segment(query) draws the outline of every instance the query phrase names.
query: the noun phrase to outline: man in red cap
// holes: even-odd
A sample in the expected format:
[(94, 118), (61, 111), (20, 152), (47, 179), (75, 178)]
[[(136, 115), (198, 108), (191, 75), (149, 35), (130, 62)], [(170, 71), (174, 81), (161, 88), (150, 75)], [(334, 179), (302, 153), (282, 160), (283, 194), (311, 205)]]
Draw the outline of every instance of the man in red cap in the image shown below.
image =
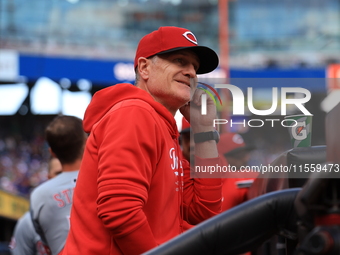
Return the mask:
[[(224, 133), (220, 135), (220, 140), (218, 144), (218, 150), (220, 154), (224, 156), (225, 160), (224, 165), (229, 165), (233, 169), (239, 170), (243, 167), (248, 166), (248, 162), (250, 158), (250, 152), (256, 148), (254, 146), (246, 145), (241, 135), (236, 133)], [(245, 172), (243, 173), (236, 173), (238, 174), (231, 173), (229, 177), (227, 176), (223, 180), (223, 196), (222, 211), (227, 210), (247, 200), (247, 193), (249, 188), (253, 182), (254, 178), (257, 178), (258, 173)]]
[(186, 118), (190, 118), (192, 132), (200, 137), (200, 142), (195, 144), (195, 161), (202, 165), (209, 163), (218, 164), (222, 163), (217, 150), (216, 141), (211, 134), (215, 134), (212, 124), (216, 114), (216, 107), (210, 98), (207, 103), (207, 113), (202, 120), (199, 107), (202, 91), (196, 88), (196, 75), (213, 71), (218, 65), (218, 56), (212, 49), (199, 45), (193, 33), (187, 29), (176, 27), (162, 27), (141, 38), (136, 52), (134, 64), (136, 75), (135, 86), (128, 84), (119, 84), (103, 89), (95, 94), (85, 113), (83, 124), (85, 131), (90, 134), (86, 146), (83, 160), (74, 194), (70, 222), (71, 227), (65, 246), (63, 254), (67, 255), (90, 254), (140, 254), (170, 239), (183, 232), (183, 220), (196, 224), (221, 212), (222, 198), (222, 180), (217, 178), (202, 179), (198, 178), (191, 179), (189, 163), (183, 159), (178, 140), (179, 134), (174, 116), (179, 109)]

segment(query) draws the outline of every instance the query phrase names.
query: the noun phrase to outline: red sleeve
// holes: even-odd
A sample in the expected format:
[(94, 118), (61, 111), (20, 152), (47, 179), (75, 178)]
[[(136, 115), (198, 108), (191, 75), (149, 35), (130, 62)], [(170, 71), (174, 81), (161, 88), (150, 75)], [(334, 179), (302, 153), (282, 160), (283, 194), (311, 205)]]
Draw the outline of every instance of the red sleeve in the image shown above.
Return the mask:
[(130, 107), (126, 106), (114, 111), (106, 116), (97, 126), (94, 131), (94, 135), (98, 145), (98, 193), (97, 206), (98, 216), (102, 221), (105, 227), (110, 231), (116, 242), (124, 254), (140, 254), (156, 246), (157, 245), (146, 217), (142, 209), (148, 198), (148, 191), (152, 176), (152, 170), (158, 158), (156, 144), (157, 144), (158, 134), (155, 122), (151, 114), (145, 109), (141, 107)]
[[(190, 178), (190, 167), (188, 161), (183, 160), (184, 176), (184, 219), (191, 224), (195, 225), (209, 218), (218, 214), (222, 211), (222, 178)], [(219, 157), (217, 158), (204, 159), (196, 157), (194, 162), (199, 165), (212, 165), (221, 164), (221, 160)]]

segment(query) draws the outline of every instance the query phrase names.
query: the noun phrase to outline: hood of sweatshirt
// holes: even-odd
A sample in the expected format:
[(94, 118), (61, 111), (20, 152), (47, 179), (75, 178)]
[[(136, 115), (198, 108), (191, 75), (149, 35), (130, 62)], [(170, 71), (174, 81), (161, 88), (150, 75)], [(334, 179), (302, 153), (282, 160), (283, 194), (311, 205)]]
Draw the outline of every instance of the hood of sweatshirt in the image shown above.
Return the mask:
[(85, 112), (83, 121), (83, 125), (85, 132), (90, 133), (94, 124), (95, 124), (116, 104), (124, 100), (133, 99), (139, 99), (144, 101), (151, 105), (164, 121), (168, 127), (172, 137), (176, 138), (179, 136), (177, 127), (176, 122), (172, 114), (161, 104), (155, 101), (150, 94), (143, 90), (131, 84), (126, 83), (122, 83), (105, 88), (95, 93), (92, 99)]

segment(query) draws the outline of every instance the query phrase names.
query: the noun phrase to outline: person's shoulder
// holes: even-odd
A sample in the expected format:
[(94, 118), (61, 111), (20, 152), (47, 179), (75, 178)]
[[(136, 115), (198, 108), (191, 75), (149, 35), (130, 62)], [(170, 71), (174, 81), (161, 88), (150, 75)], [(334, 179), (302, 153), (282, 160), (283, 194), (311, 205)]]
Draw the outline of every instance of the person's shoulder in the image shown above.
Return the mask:
[(31, 214), (28, 210), (18, 221), (17, 224), (17, 228), (19, 229), (23, 229), (27, 230), (32, 228), (33, 226), (32, 220), (31, 218)]
[(31, 200), (38, 196), (46, 196), (50, 194), (55, 186), (59, 183), (59, 181), (61, 178), (62, 173), (51, 179), (47, 180), (36, 187), (33, 190), (30, 197), (31, 197)]
[(58, 183), (64, 183), (62, 182), (67, 181), (73, 178), (76, 178), (78, 176), (79, 172), (79, 170), (73, 170), (75, 171), (71, 171), (63, 172), (57, 176), (59, 177)]
[(13, 233), (14, 241), (15, 244), (15, 239), (19, 239), (21, 243), (24, 240), (28, 241), (29, 240), (33, 239), (36, 234), (33, 224), (31, 215), (30, 211), (28, 211), (18, 220)]
[[(57, 188), (60, 186), (65, 184), (65, 182), (72, 180), (78, 176), (79, 172), (79, 170), (76, 170), (72, 171), (68, 171), (62, 172), (57, 176), (50, 180), (46, 184), (49, 188), (53, 187)], [(44, 189), (46, 188), (45, 186)]]
[[(141, 99), (125, 99), (114, 105), (108, 113), (106, 117), (118, 121), (117, 115), (115, 114), (119, 113), (125, 117), (123, 118), (129, 119), (140, 120), (141, 116), (143, 116), (143, 118), (152, 118), (152, 116), (156, 116), (157, 115), (157, 111), (153, 105), (151, 103)], [(140, 116), (137, 119), (136, 116)]]
[(141, 99), (135, 98), (137, 99), (128, 99), (124, 100), (117, 104), (117, 105), (119, 104), (119, 106), (116, 107), (118, 108), (129, 107), (137, 107), (141, 108), (146, 109), (149, 111), (155, 111), (154, 106), (151, 105), (151, 103)]
[(30, 220), (31, 218), (30, 211), (25, 212), (18, 220), (17, 223), (18, 226), (18, 224), (22, 224), (28, 220), (28, 219)]

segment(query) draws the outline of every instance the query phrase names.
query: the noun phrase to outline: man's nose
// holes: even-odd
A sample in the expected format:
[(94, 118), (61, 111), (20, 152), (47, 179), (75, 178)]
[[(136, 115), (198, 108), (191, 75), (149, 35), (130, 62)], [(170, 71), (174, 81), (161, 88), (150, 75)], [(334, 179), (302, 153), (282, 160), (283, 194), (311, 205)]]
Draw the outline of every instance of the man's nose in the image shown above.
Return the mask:
[(185, 76), (189, 77), (190, 78), (195, 78), (196, 76), (196, 71), (194, 67), (194, 65), (190, 64), (188, 65), (187, 65), (183, 71)]

